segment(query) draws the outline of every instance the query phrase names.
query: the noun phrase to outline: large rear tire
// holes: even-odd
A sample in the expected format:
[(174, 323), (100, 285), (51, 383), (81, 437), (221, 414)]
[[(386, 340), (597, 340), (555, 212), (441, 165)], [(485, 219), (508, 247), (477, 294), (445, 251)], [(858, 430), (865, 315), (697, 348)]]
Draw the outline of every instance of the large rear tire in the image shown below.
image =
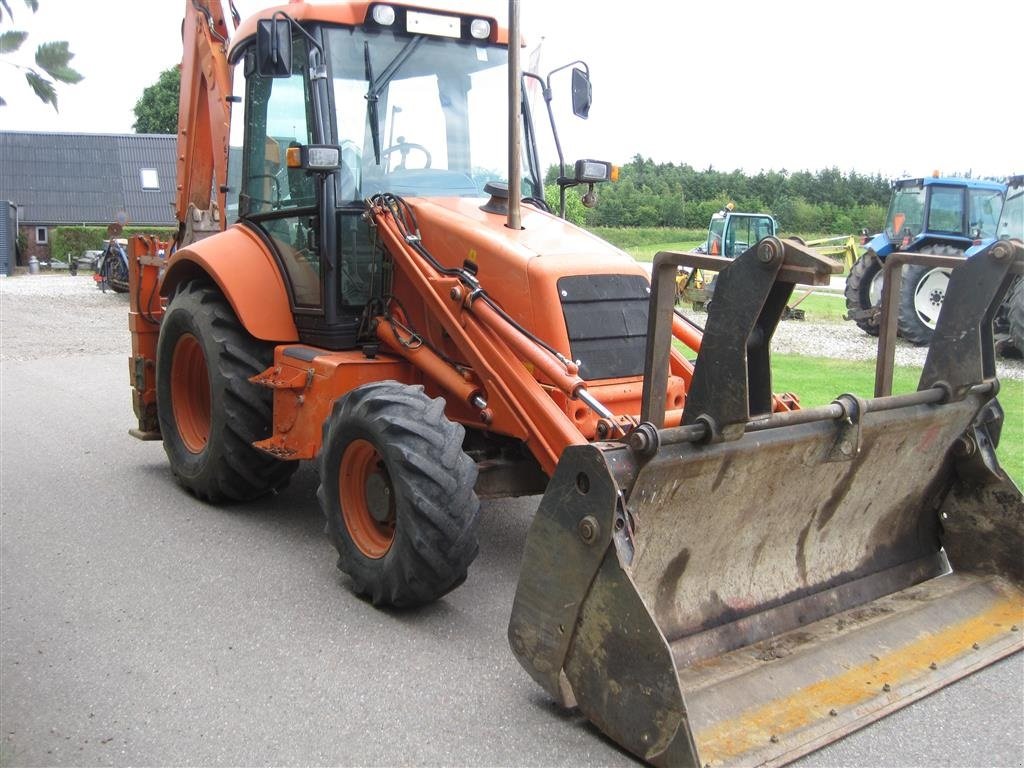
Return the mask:
[(208, 283), (194, 280), (183, 285), (173, 297), (162, 320), (157, 349), (157, 407), (163, 443), (172, 470), (179, 483), (196, 496), (209, 502), (249, 500), (284, 486), (299, 463), (281, 461), (253, 447), (252, 442), (270, 437), (272, 421), (272, 391), (249, 382), (250, 377), (265, 370), (273, 361), (273, 346), (249, 336), (222, 295)]
[[(900, 335), (909, 342), (918, 346), (925, 346), (930, 343), (941, 309), (948, 286), (951, 270), (917, 265), (908, 265), (903, 272), (897, 327)], [(963, 251), (951, 246), (939, 245), (922, 248), (920, 253), (944, 256), (963, 256)]]
[(327, 522), (327, 531), (339, 554), (338, 567), (352, 578), (354, 592), (369, 597), (373, 604), (407, 607), (433, 602), (462, 583), (478, 551), (477, 532), (480, 505), (474, 489), (478, 467), (462, 450), (464, 428), (444, 417), (444, 400), (428, 398), (421, 387), (386, 381), (361, 386), (337, 401), (325, 429), (319, 461), (320, 481), (318, 497)]
[[(874, 251), (868, 250), (854, 263), (847, 280), (845, 290), (846, 307), (849, 313), (860, 312), (878, 306), (880, 302), (883, 276), (882, 265)], [(877, 318), (855, 318), (856, 325), (871, 336), (878, 336), (879, 328)]]
[(1024, 278), (1018, 277), (1009, 290), (1005, 300), (1007, 321), (1008, 323), (1010, 340), (1020, 355), (1024, 355)]

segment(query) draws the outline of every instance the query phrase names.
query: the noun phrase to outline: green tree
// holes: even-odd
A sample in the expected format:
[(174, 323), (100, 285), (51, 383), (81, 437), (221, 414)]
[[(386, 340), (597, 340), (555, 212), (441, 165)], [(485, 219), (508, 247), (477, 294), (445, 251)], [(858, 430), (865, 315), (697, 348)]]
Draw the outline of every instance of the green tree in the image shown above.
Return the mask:
[[(581, 226), (585, 223), (587, 211), (583, 204), (578, 189), (571, 188), (566, 191), (566, 198), (565, 219), (574, 224)], [(556, 215), (559, 211), (559, 187), (555, 184), (545, 185), (545, 201)]]
[(176, 65), (160, 73), (157, 82), (145, 89), (133, 109), (136, 119), (133, 128), (136, 133), (176, 134), (178, 129), (178, 119), (180, 80), (180, 68)]
[[(70, 84), (77, 83), (83, 79), (82, 75), (69, 66), (74, 54), (70, 52), (67, 41), (41, 43), (37, 48), (34, 57), (35, 66), (9, 61), (2, 62), (23, 72), (27, 82), (40, 100), (53, 106), (58, 112), (57, 94), (54, 81)], [(28, 37), (27, 31), (9, 30), (0, 34), (0, 55), (8, 55), (16, 53)], [(4, 21), (5, 14), (9, 23), (13, 23), (14, 19), (8, 0), (0, 0), (0, 22)], [(26, 4), (34, 14), (38, 9), (38, 0), (25, 0)], [(0, 106), (6, 106), (6, 101), (0, 95)]]

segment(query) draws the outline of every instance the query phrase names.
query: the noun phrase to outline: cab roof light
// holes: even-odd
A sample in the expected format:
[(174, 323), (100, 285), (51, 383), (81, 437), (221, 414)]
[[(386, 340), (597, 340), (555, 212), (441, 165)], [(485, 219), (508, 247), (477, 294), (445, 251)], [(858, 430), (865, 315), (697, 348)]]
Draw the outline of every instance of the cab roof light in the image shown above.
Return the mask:
[(485, 19), (473, 19), (470, 24), (470, 33), (473, 38), (480, 40), (484, 40), (489, 38), (491, 33), (491, 23)]
[(389, 5), (375, 5), (372, 10), (372, 17), (373, 21), (382, 26), (389, 26), (393, 25), (396, 19), (396, 13), (394, 8)]

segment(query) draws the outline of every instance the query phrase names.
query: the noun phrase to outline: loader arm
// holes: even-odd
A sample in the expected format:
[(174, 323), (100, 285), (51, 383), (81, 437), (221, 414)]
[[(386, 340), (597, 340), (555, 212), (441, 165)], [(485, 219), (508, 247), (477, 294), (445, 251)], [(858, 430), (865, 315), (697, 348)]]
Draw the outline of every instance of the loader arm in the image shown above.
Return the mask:
[(178, 245), (185, 245), (207, 234), (224, 229), (225, 223), (221, 215), (225, 208), (228, 150), (231, 113), (231, 70), (227, 60), (228, 29), (220, 2), (205, 0), (186, 0), (182, 31), (183, 43), (178, 131), (176, 217), (179, 224)]
[(468, 360), (479, 383), (478, 391), (486, 395), (488, 405), (481, 417), (486, 423), (525, 442), (546, 474), (552, 474), (564, 449), (570, 445), (584, 445), (587, 441), (576, 427), (524, 365), (524, 361), (540, 369), (552, 384), (570, 397), (579, 397), (585, 388), (572, 363), (559, 360), (512, 327), (482, 300), (476, 299), (458, 277), (440, 274), (415, 251), (401, 225), (401, 211), (379, 200), (371, 209), (375, 224), (399, 270), (415, 285), (430, 307), (432, 313)]

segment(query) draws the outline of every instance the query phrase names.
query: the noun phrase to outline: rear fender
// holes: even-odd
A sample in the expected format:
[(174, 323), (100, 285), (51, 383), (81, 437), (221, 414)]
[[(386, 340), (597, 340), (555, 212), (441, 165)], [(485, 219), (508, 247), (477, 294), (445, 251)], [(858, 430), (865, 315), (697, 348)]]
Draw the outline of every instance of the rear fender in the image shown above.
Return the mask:
[(298, 341), (298, 335), (291, 311), (287, 290), (276, 261), (266, 244), (253, 232), (237, 224), (225, 230), (176, 251), (171, 258), (161, 285), (161, 296), (171, 296), (179, 284), (190, 280), (208, 278), (215, 283), (229, 302), (240, 322), (251, 335), (259, 340), (285, 342)]

